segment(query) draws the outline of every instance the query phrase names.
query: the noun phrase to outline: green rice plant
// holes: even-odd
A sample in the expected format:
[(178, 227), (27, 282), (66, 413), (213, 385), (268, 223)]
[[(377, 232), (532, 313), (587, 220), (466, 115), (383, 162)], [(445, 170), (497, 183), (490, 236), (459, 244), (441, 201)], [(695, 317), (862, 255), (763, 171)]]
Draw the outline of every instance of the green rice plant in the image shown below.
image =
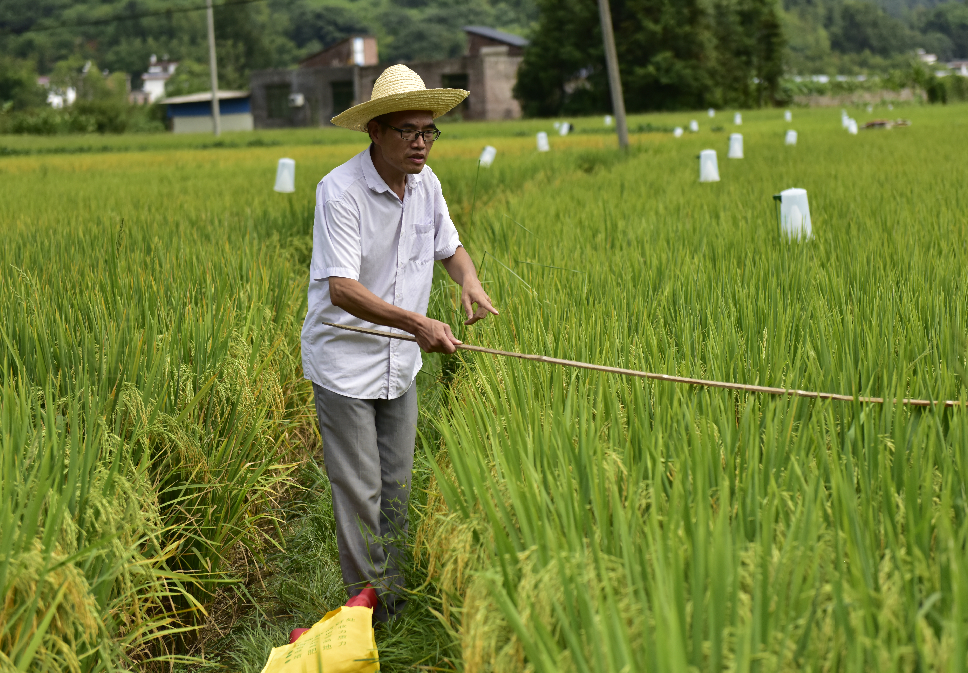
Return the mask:
[[(437, 427), (448, 454), (438, 462), (439, 507), (422, 523), (433, 577), (450, 603), (441, 616), (459, 630), (466, 671), (777, 670), (961, 670), (966, 657), (961, 592), (968, 529), (964, 501), (965, 411), (755, 397), (655, 383), (463, 354), (464, 367)], [(503, 314), (462, 337), (490, 347), (678, 375), (860, 395), (965, 400), (968, 285), (963, 191), (955, 188), (965, 147), (947, 133), (955, 118), (926, 110), (905, 133), (865, 134), (847, 141), (827, 110), (798, 112), (801, 142), (795, 150), (782, 147), (782, 123), (757, 119), (773, 112), (745, 114), (746, 160), (722, 164), (723, 183), (697, 184), (694, 155), (716, 135), (639, 142), (627, 160), (526, 185), (505, 203), (490, 202), (466, 242), (502, 262), (487, 269), (487, 287)], [(809, 189), (816, 240), (790, 246), (779, 238), (770, 195), (792, 185)]]
[[(187, 633), (199, 624), (217, 588), (232, 580), (240, 556), (260, 555), (272, 543), (273, 507), (290, 483), (291, 435), (303, 421), (306, 392), (298, 367), (298, 328), (306, 302), (289, 254), (276, 237), (252, 234), (264, 207), (250, 202), (221, 212), (219, 204), (186, 197), (173, 187), (164, 220), (149, 206), (150, 181), (128, 185), (130, 160), (119, 162), (121, 169), (77, 174), (71, 159), (59, 162), (54, 185), (32, 160), (21, 160), (28, 173), (6, 181), (4, 267), (0, 273), (0, 312), (4, 313), (2, 380), (5, 392), (4, 466), (0, 481), (7, 491), (0, 529), (12, 542), (4, 547), (4, 656), (20, 670), (94, 670), (150, 666), (153, 660), (175, 661), (188, 651)], [(84, 187), (106, 191), (106, 199), (88, 199)], [(275, 220), (301, 216), (287, 207)]]
[[(277, 593), (231, 630), (204, 665), (251, 671), (287, 628), (340, 600), (325, 488), (296, 465), (315, 445), (309, 389), (301, 377), (299, 353), (315, 181), (366, 146), (360, 135), (299, 130), (210, 139), (180, 137), (2, 139), (0, 154), (0, 294), (2, 373), (0, 488), (0, 658), (19, 670), (121, 670), (203, 666), (194, 630), (259, 585)], [(447, 670), (963, 670), (968, 612), (964, 470), (968, 455), (963, 411), (754, 397), (464, 355), (427, 361), (435, 379), (422, 379), (424, 452), (414, 481), (415, 614), (377, 637), (389, 671), (416, 665)], [(579, 130), (539, 155), (532, 135), (549, 121), (447, 125), (432, 165), (443, 181), (450, 211), (502, 316), (464, 328), (455, 289), (438, 271), (430, 309), (468, 342), (603, 364), (724, 380), (884, 397), (966, 398), (966, 277), (963, 110), (907, 108), (912, 127), (846, 137), (835, 110), (798, 111), (799, 145), (782, 148), (785, 125), (775, 110), (744, 112), (745, 161), (721, 161), (722, 183), (698, 185), (694, 155), (708, 146), (726, 151), (727, 134), (635, 134), (631, 151), (620, 156), (598, 119), (573, 120)], [(817, 238), (800, 246), (778, 238), (771, 195), (791, 185), (808, 189)], [(277, 158), (297, 159), (297, 194), (287, 197), (270, 192)], [(683, 125), (691, 114), (663, 113), (635, 120), (644, 130)], [(477, 171), (476, 158), (485, 142), (499, 148), (494, 166)]]

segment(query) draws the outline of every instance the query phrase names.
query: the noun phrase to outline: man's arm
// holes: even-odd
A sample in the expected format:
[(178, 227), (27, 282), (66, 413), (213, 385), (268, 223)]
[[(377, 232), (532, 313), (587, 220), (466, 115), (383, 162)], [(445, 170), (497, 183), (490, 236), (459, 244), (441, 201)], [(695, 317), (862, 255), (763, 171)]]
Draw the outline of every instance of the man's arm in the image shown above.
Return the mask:
[(403, 330), (415, 336), (420, 347), (426, 352), (454, 353), (460, 341), (454, 337), (450, 328), (447, 324), (395, 306), (379, 298), (358, 281), (347, 278), (333, 276), (328, 279), (331, 303), (336, 306), (359, 318), (369, 322)]
[[(491, 300), (483, 288), (477, 276), (473, 261), (463, 247), (459, 246), (451, 257), (441, 260), (442, 264), (452, 279), (462, 287), (461, 302), (467, 315), (467, 319), (464, 324), (471, 325), (490, 314), (499, 315), (498, 311), (491, 305)], [(477, 309), (472, 308), (477, 303)]]

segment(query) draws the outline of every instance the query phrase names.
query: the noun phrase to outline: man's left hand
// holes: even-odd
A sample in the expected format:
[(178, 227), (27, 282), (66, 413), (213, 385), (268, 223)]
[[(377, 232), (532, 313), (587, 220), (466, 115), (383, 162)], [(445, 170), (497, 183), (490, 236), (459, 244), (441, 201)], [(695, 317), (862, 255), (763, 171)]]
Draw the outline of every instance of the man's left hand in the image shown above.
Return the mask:
[[(479, 282), (467, 283), (462, 289), (461, 298), (461, 302), (467, 316), (467, 319), (464, 324), (471, 325), (487, 316), (488, 314), (499, 315), (499, 313), (492, 305), (489, 297)], [(474, 304), (478, 306), (474, 310)]]

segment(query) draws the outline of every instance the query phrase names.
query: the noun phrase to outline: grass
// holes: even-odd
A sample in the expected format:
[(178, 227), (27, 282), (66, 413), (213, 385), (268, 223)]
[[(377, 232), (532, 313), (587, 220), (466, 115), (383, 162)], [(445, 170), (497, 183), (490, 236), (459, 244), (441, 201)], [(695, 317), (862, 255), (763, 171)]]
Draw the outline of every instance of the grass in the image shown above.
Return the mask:
[[(269, 649), (343, 600), (310, 398), (298, 364), (314, 185), (323, 174), (365, 147), (360, 136), (335, 131), (299, 130), (210, 138), (176, 136), (1, 138), (0, 176), (2, 359), (0, 511), (0, 662), (21, 670), (260, 670)], [(411, 514), (415, 552), (410, 585), (420, 588), (404, 621), (377, 632), (383, 670), (547, 671), (676, 670), (964, 670), (967, 599), (964, 412), (758, 398), (468, 356), (429, 359), (421, 381), (421, 437)], [(699, 119), (699, 134), (635, 133), (629, 155), (619, 155), (599, 119), (573, 120), (577, 131), (538, 155), (532, 136), (549, 121), (449, 124), (433, 158), (454, 218), (502, 316), (468, 330), (459, 323), (455, 290), (438, 271), (430, 310), (470, 343), (666, 373), (848, 393), (966, 398), (966, 219), (963, 107), (896, 108), (913, 126), (847, 137), (836, 110), (796, 110), (789, 126), (779, 110), (743, 111), (744, 125), (734, 130), (729, 113), (658, 114), (633, 118), (632, 128), (662, 129)], [(771, 195), (792, 185), (808, 189), (816, 241), (791, 247), (778, 238)], [(270, 192), (278, 157), (297, 159), (297, 192), (290, 197)], [(698, 185), (695, 155), (707, 146), (720, 150), (721, 183)], [(728, 132), (743, 132), (747, 160), (725, 160)], [(499, 148), (495, 165), (477, 175), (475, 159), (485, 142)], [(787, 126), (799, 131), (798, 147), (781, 146)]]

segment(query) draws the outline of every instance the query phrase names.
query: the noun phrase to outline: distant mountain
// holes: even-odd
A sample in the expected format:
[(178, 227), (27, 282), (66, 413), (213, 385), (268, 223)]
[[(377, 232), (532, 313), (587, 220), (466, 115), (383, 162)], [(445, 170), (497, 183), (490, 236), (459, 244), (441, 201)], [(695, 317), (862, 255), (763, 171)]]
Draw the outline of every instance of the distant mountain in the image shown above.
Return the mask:
[(785, 32), (788, 43), (787, 69), (800, 73), (878, 71), (901, 67), (908, 62), (918, 47), (937, 55), (941, 61), (968, 57), (968, 6), (964, 2), (928, 0), (783, 0)]

